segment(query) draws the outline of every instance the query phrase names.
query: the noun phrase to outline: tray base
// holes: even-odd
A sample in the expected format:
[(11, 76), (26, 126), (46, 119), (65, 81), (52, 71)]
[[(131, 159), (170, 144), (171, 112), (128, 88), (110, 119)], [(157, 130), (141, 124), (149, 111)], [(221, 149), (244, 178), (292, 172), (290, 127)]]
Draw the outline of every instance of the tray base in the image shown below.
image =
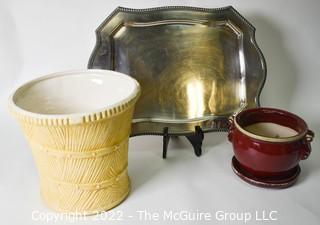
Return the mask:
[(296, 182), (299, 175), (301, 171), (300, 167), (298, 164), (293, 170), (291, 175), (287, 177), (275, 178), (267, 178), (269, 179), (258, 178), (251, 174), (249, 172), (242, 168), (237, 159), (233, 155), (232, 162), (232, 168), (235, 174), (241, 178), (243, 180), (248, 183), (259, 187), (270, 188), (280, 189), (283, 188), (287, 188), (291, 186)]

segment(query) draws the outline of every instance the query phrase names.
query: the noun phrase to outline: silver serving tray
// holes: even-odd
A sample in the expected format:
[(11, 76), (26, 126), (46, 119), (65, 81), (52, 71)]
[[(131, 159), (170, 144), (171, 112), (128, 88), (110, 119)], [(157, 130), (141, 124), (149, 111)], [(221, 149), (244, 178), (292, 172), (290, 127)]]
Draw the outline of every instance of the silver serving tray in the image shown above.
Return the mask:
[(166, 7), (146, 9), (130, 9), (119, 7), (96, 29), (96, 44), (88, 64), (88, 68), (110, 69), (127, 74), (138, 80), (141, 85), (142, 93), (135, 110), (131, 135), (154, 134), (163, 134), (165, 127), (170, 135), (184, 135), (194, 132), (196, 126), (200, 126), (203, 132), (216, 131), (225, 131), (228, 127), (228, 117), (245, 106), (249, 108), (259, 106), (259, 96), (264, 84), (266, 76), (266, 66), (264, 58), (255, 40), (255, 28), (231, 6), (223, 8), (210, 9), (178, 6), (180, 7)]

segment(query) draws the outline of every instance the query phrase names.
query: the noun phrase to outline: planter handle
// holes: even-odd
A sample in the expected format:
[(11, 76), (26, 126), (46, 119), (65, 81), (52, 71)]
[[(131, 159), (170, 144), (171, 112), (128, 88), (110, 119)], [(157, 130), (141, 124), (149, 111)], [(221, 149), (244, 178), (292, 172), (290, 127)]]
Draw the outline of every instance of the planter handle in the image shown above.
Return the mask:
[(234, 114), (229, 117), (229, 123), (228, 138), (228, 139), (231, 143), (233, 139), (233, 134), (235, 126), (234, 127), (234, 122), (235, 118), (237, 115), (239, 113), (245, 109), (246, 109), (247, 105), (246, 103), (242, 103), (240, 106), (240, 107)]
[(235, 129), (234, 125), (234, 121), (235, 117), (233, 114), (231, 117), (230, 115), (228, 122), (229, 120), (229, 125), (228, 136), (228, 140), (231, 142), (233, 142), (233, 137), (234, 127)]
[(312, 141), (314, 137), (314, 132), (310, 130), (308, 130), (306, 134), (304, 139), (302, 141), (302, 146), (300, 159), (303, 160), (307, 159), (309, 156), (311, 152), (311, 144), (310, 144)]

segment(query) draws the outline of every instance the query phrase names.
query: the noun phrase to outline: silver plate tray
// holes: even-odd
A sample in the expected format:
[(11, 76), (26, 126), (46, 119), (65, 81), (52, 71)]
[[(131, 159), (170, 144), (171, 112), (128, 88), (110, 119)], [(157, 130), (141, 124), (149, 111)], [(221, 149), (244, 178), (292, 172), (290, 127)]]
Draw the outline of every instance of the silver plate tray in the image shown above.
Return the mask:
[(88, 64), (88, 68), (110, 69), (127, 74), (137, 79), (141, 85), (142, 93), (135, 110), (131, 135), (154, 134), (163, 134), (165, 127), (170, 135), (184, 135), (194, 132), (196, 126), (200, 127), (203, 132), (216, 131), (225, 131), (228, 127), (228, 117), (245, 106), (249, 108), (259, 106), (259, 96), (264, 84), (266, 76), (266, 66), (264, 58), (255, 40), (255, 28), (231, 6), (223, 8), (210, 9), (178, 6), (180, 7), (166, 7), (146, 9), (130, 9), (119, 7), (96, 29), (97, 42)]

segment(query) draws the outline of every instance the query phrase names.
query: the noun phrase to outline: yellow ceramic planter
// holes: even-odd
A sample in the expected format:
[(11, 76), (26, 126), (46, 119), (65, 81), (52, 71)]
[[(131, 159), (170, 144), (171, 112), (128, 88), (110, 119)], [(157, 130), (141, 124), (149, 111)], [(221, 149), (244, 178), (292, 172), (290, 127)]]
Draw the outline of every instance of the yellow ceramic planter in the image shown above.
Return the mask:
[(49, 207), (60, 212), (74, 212), (84, 214), (92, 214), (107, 210), (115, 206), (125, 199), (130, 189), (130, 184), (127, 171), (128, 161), (128, 143), (134, 106), (140, 92), (139, 84), (130, 77), (113, 71), (99, 70), (82, 70), (57, 73), (48, 75), (32, 81), (17, 89), (9, 100), (9, 109), (18, 120), (31, 147), (40, 176), (41, 193), (44, 200)]

